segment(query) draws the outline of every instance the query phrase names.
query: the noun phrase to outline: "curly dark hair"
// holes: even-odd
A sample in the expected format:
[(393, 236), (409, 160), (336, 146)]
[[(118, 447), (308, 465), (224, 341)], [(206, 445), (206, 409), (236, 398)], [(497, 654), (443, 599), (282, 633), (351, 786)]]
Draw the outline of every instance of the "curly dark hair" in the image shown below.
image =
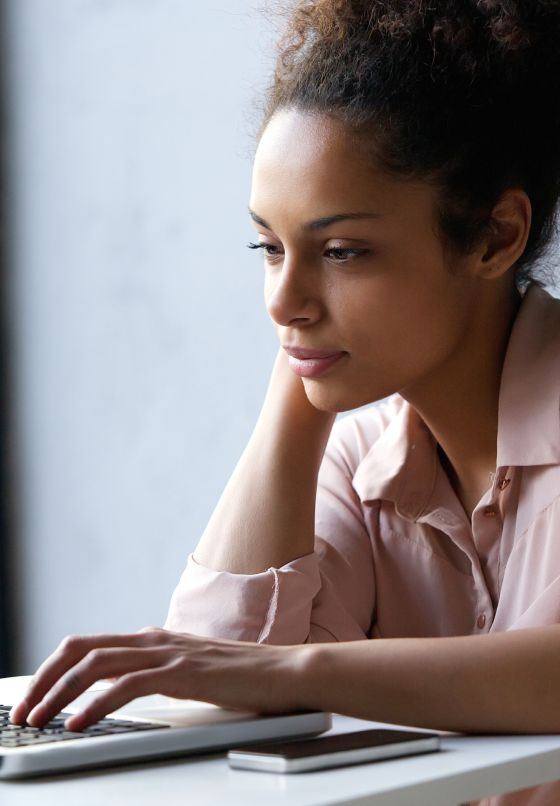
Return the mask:
[(377, 158), (385, 168), (406, 177), (432, 182), (438, 190), (440, 227), (446, 245), (460, 255), (470, 252), (495, 225), (491, 213), (504, 190), (517, 186), (527, 193), (532, 205), (532, 222), (527, 246), (515, 269), (518, 286), (551, 281), (539, 261), (554, 235), (557, 203), (560, 193), (560, 0), (301, 0), (275, 3), (285, 19), (273, 81), (268, 91), (262, 132), (276, 110), (289, 108), (332, 116), (371, 140)]

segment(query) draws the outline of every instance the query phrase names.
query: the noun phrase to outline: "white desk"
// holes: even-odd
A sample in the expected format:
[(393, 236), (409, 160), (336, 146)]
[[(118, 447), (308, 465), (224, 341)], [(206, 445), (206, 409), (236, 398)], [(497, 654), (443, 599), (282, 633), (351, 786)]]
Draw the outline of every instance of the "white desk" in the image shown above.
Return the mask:
[[(239, 806), (328, 806), (338, 804), (357, 806), (455, 806), (481, 797), (531, 786), (560, 778), (560, 736), (500, 737), (450, 737), (443, 738), (443, 752), (314, 773), (286, 775), (230, 770), (223, 754), (92, 771), (32, 780), (0, 782), (0, 806), (101, 806), (208, 806), (215, 804)], [(333, 732), (363, 729), (376, 724), (335, 716)], [(0, 680), (0, 703), (7, 693)]]

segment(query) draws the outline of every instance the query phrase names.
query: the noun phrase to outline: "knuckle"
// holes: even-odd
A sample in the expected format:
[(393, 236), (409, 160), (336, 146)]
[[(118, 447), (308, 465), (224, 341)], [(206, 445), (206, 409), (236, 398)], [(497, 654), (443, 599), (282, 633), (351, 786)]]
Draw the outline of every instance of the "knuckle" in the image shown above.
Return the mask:
[(67, 635), (60, 644), (60, 648), (64, 651), (74, 651), (78, 649), (82, 646), (83, 642), (83, 637), (79, 635)]
[(160, 644), (163, 638), (167, 635), (166, 631), (160, 628), (154, 627), (146, 627), (139, 631), (145, 638), (148, 643), (153, 643)]
[(107, 656), (106, 650), (102, 648), (95, 648), (89, 652), (86, 660), (89, 667), (90, 666), (97, 666), (104, 662)]
[(165, 632), (162, 628), (156, 627), (146, 627), (141, 630), (138, 632), (145, 634), (150, 634), (157, 635)]

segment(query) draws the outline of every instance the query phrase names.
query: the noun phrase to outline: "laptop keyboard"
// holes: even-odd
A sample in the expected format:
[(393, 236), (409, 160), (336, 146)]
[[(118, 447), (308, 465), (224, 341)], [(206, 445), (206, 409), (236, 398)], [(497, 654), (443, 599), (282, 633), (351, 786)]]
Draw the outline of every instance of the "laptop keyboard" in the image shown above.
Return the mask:
[(108, 718), (101, 719), (98, 723), (87, 728), (80, 732), (72, 732), (65, 729), (64, 721), (71, 714), (62, 712), (41, 728), (14, 725), (10, 722), (9, 715), (12, 706), (0, 705), (0, 747), (8, 747), (13, 748), (74, 739), (89, 738), (165, 728), (171, 727), (168, 725)]

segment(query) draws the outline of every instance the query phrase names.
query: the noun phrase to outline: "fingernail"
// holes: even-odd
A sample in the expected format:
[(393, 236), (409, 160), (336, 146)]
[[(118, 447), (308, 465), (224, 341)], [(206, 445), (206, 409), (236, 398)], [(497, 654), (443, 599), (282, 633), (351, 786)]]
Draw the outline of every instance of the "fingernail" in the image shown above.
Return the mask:
[(46, 710), (44, 704), (39, 704), (34, 708), (28, 716), (27, 719), (28, 724), (33, 727), (40, 727), (45, 720), (45, 712)]

